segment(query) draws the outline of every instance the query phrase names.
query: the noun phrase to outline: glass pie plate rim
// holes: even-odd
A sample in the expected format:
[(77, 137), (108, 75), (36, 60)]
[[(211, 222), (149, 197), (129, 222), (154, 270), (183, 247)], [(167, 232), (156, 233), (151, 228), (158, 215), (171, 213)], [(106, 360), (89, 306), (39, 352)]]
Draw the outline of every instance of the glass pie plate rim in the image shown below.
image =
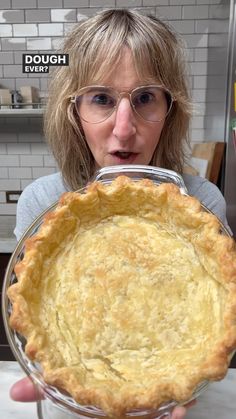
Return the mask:
[[(26, 374), (31, 376), (34, 381), (50, 400), (59, 405), (60, 408), (68, 408), (75, 413), (81, 413), (89, 417), (107, 417), (105, 413), (99, 408), (92, 406), (85, 406), (75, 402), (71, 396), (66, 394), (55, 387), (46, 383), (43, 378), (41, 369), (39, 363), (30, 360), (26, 355), (24, 351), (25, 339), (17, 332), (11, 329), (9, 325), (9, 319), (12, 307), (7, 295), (7, 290), (10, 285), (17, 281), (14, 271), (14, 267), (17, 262), (22, 259), (24, 251), (24, 243), (26, 239), (36, 233), (42, 222), (44, 215), (54, 209), (59, 201), (57, 201), (41, 213), (29, 227), (24, 234), (17, 245), (10, 259), (5, 273), (2, 291), (2, 304), (3, 320), (7, 338), (12, 351), (16, 359)], [(137, 165), (127, 165), (123, 166), (115, 166), (104, 168), (95, 173), (94, 180), (100, 181), (106, 184), (110, 183), (118, 174), (127, 174), (135, 180), (141, 179), (145, 173), (156, 183), (160, 183), (164, 181), (170, 181), (176, 184), (180, 187), (181, 193), (188, 194), (182, 177), (175, 172), (160, 168), (147, 166)], [(180, 403), (172, 400), (163, 404), (156, 409), (135, 409), (125, 414), (125, 417), (144, 417), (151, 414), (154, 418), (168, 417), (172, 409)], [(197, 386), (190, 399), (181, 404), (185, 404), (196, 398), (209, 386), (209, 382), (205, 380)], [(230, 233), (220, 221), (222, 233), (230, 236)], [(82, 193), (86, 191), (86, 186), (76, 191)], [(212, 212), (201, 203), (203, 210), (211, 213)]]

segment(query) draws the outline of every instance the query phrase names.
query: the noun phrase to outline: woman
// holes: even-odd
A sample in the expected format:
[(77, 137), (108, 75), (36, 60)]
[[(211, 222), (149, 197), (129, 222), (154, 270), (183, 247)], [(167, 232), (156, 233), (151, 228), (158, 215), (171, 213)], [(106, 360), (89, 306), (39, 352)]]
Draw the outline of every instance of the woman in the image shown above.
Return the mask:
[[(50, 87), (49, 98), (45, 119), (45, 132), (51, 149), (57, 162), (60, 172), (37, 180), (27, 187), (22, 194), (18, 203), (15, 234), (19, 239), (28, 225), (46, 208), (58, 199), (64, 191), (78, 189), (89, 181), (98, 168), (111, 165), (124, 164), (139, 164), (159, 166), (174, 170), (182, 174), (190, 195), (194, 195), (218, 216), (227, 225), (224, 199), (217, 187), (206, 180), (183, 174), (184, 152), (188, 143), (188, 131), (191, 114), (191, 105), (186, 83), (187, 79), (181, 42), (171, 29), (157, 18), (143, 16), (136, 11), (120, 10), (107, 10), (77, 25), (65, 42), (63, 52), (69, 54), (69, 67), (57, 67)], [(11, 393), (12, 399), (25, 401), (34, 399), (33, 389), (29, 380), (25, 379), (13, 386)], [(186, 412), (182, 406), (173, 410), (172, 419), (183, 418)]]
[[(188, 131), (191, 114), (191, 105), (187, 85), (188, 78), (185, 67), (184, 54), (180, 41), (170, 28), (158, 19), (141, 15), (137, 12), (125, 10), (107, 10), (77, 25), (65, 42), (63, 53), (69, 53), (69, 66), (56, 69), (51, 85), (45, 119), (46, 137), (60, 169), (59, 173), (38, 179), (24, 190), (18, 203), (16, 233), (18, 239), (25, 229), (39, 214), (59, 197), (65, 190), (75, 190), (87, 183), (98, 167), (121, 163), (148, 164), (174, 170), (182, 174), (184, 162), (184, 154), (188, 144)], [(197, 177), (182, 175), (190, 195), (195, 195), (225, 223), (225, 202), (218, 188), (204, 179)], [(146, 107), (153, 115), (144, 116), (145, 106), (136, 101), (150, 101), (156, 92), (155, 102), (165, 107), (160, 109)], [(130, 98), (129, 94), (133, 89), (142, 86), (162, 86), (162, 88), (153, 90), (134, 92)], [(113, 90), (91, 90), (87, 86), (111, 86)], [(91, 98), (92, 93), (94, 102), (85, 110), (84, 106)], [(126, 93), (119, 102), (117, 95), (122, 92)]]

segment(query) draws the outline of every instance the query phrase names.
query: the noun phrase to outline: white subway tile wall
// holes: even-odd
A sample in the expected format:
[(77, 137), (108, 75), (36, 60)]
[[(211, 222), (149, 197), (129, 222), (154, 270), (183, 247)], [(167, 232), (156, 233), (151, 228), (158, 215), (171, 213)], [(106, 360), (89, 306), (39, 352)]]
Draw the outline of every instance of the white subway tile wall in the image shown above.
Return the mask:
[(1, 24), (0, 27), (0, 36), (3, 37), (11, 37), (12, 35), (13, 30), (12, 29), (12, 25), (5, 24)]
[(38, 29), (37, 25), (33, 24), (29, 24), (28, 23), (24, 24), (13, 24), (13, 36), (16, 37), (21, 36), (19, 37), (26, 36), (26, 37), (37, 36), (38, 34)]
[[(168, 21), (178, 32), (182, 33), (186, 43), (190, 71), (189, 82), (194, 103), (194, 115), (191, 125), (191, 139), (193, 143), (205, 140), (214, 140), (223, 141), (225, 125), (224, 119), (226, 98), (225, 90), (227, 74), (226, 68), (229, 19), (229, 2), (223, 2), (219, 0), (64, 0), (0, 0), (0, 88), (18, 89), (23, 85), (34, 86), (39, 89), (40, 97), (46, 96), (50, 74), (37, 74), (31, 75), (22, 73), (22, 54), (28, 51), (31, 53), (52, 52), (60, 47), (64, 35), (76, 22), (101, 10), (111, 7), (138, 8), (142, 13), (159, 16)], [(21, 191), (31, 182), (38, 177), (53, 173), (57, 170), (56, 164), (45, 143), (42, 126), (42, 119), (38, 117), (0, 117), (0, 215), (6, 217), (6, 225), (9, 218), (15, 219), (16, 204), (10, 204), (6, 202), (6, 191)]]
[(51, 12), (51, 21), (54, 22), (76, 22), (76, 9), (52, 9)]

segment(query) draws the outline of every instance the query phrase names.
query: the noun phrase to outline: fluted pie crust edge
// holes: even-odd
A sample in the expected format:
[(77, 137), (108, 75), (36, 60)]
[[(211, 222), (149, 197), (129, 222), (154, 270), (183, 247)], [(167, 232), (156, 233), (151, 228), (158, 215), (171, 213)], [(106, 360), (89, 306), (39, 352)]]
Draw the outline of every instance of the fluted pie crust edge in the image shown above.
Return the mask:
[(226, 374), (232, 352), (236, 347), (236, 250), (234, 240), (221, 232), (221, 227), (217, 217), (204, 211), (196, 198), (181, 194), (177, 185), (164, 183), (157, 186), (151, 180), (143, 179), (136, 182), (125, 176), (119, 176), (107, 186), (96, 181), (88, 186), (85, 193), (69, 192), (62, 196), (55, 210), (46, 214), (39, 230), (33, 237), (26, 239), (24, 259), (14, 266), (18, 282), (9, 287), (8, 295), (13, 307), (9, 325), (27, 339), (25, 351), (30, 359), (38, 361), (42, 365), (45, 382), (64, 390), (80, 404), (97, 406), (113, 417), (119, 417), (134, 409), (153, 409), (171, 400), (182, 403), (190, 399), (196, 387), (205, 380), (213, 381), (222, 379)]

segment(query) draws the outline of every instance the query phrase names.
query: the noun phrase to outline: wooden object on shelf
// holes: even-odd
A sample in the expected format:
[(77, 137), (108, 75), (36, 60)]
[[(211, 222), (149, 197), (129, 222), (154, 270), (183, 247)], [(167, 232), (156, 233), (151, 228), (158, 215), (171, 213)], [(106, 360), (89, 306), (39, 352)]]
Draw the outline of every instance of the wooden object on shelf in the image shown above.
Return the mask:
[(10, 90), (8, 89), (0, 89), (0, 108), (3, 109), (7, 109), (11, 108), (12, 104), (12, 100)]
[[(207, 167), (206, 171), (205, 178), (211, 181), (212, 183), (217, 184), (221, 166), (225, 148), (225, 142), (215, 142), (211, 141), (209, 142), (195, 143), (192, 148), (192, 152), (191, 156), (192, 158), (201, 159), (207, 162)], [(192, 165), (187, 165), (184, 170), (185, 173), (194, 174), (196, 168), (190, 166)]]
[(199, 143), (194, 144), (192, 151), (192, 156), (195, 157), (205, 159), (208, 161), (208, 165), (206, 173), (206, 178), (215, 184), (217, 183), (224, 154), (225, 146), (225, 142), (205, 142)]
[(23, 100), (23, 104), (27, 104), (28, 105), (23, 105), (23, 109), (31, 109), (35, 106), (32, 104), (35, 104), (39, 102), (39, 97), (38, 90), (36, 87), (30, 86), (23, 86), (21, 87), (20, 88), (20, 92), (22, 96)]

